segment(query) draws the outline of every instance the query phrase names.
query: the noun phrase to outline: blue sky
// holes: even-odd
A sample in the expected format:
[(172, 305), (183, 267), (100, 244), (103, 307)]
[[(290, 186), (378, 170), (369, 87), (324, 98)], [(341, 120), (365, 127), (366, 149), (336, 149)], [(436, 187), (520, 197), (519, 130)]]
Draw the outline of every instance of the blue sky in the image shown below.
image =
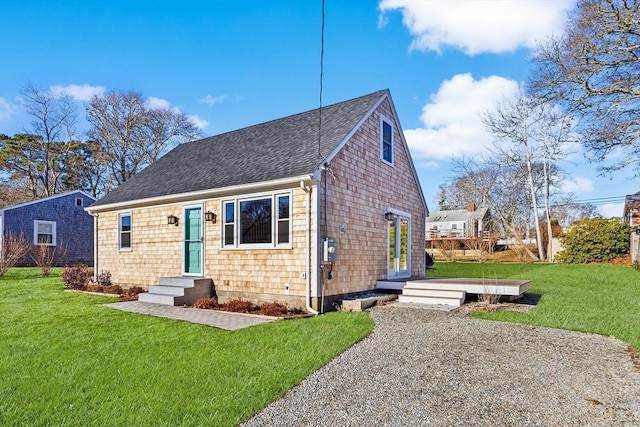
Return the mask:
[[(168, 106), (186, 113), (208, 136), (319, 107), (319, 85), (321, 0), (232, 1), (96, 0), (0, 0), (3, 27), (0, 36), (0, 133), (11, 135), (29, 129), (30, 120), (21, 104), (20, 90), (30, 81), (40, 87), (66, 91), (77, 100), (81, 118), (90, 96), (109, 90), (139, 90), (151, 104)], [(389, 87), (431, 210), (437, 209), (437, 187), (451, 176), (451, 157), (472, 157), (490, 143), (490, 136), (483, 131), (478, 116), (496, 101), (511, 93), (528, 77), (531, 48), (548, 34), (561, 32), (566, 11), (574, 4), (573, 0), (476, 1), (356, 0), (325, 0), (324, 84), (323, 103), (327, 105)], [(565, 190), (574, 192), (578, 200), (595, 200), (604, 216), (621, 216), (623, 196), (640, 191), (639, 183), (628, 181), (624, 172), (610, 177), (598, 177), (595, 166), (587, 163), (582, 153), (576, 153), (562, 165), (570, 174)], [(86, 122), (79, 120), (80, 131), (85, 131)]]

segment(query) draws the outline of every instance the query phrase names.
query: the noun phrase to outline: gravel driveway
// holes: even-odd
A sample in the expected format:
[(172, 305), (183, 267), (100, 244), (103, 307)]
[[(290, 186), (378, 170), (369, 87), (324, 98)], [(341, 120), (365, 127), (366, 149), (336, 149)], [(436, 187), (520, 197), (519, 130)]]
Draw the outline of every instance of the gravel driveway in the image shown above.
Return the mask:
[(449, 313), (420, 309), (386, 306), (373, 308), (370, 312), (376, 325), (372, 334), (314, 373), (280, 399), (243, 424), (247, 426), (401, 426), (458, 425), (561, 426), (640, 425), (640, 373), (632, 362), (625, 343), (605, 336), (553, 329), (480, 320)]

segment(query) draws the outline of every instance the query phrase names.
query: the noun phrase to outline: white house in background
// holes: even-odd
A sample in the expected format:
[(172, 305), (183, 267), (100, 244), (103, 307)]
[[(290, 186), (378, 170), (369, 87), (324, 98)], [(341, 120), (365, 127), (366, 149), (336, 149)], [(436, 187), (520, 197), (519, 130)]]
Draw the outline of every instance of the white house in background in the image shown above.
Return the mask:
[(630, 195), (626, 195), (625, 202), (623, 212), (623, 218), (625, 223), (633, 227), (634, 226), (640, 225), (640, 192)]
[(489, 213), (488, 208), (476, 208), (475, 203), (470, 203), (466, 209), (454, 210), (447, 210), (430, 212), (426, 220), (426, 241), (438, 239), (460, 239), (476, 237), (486, 235), (489, 230)]

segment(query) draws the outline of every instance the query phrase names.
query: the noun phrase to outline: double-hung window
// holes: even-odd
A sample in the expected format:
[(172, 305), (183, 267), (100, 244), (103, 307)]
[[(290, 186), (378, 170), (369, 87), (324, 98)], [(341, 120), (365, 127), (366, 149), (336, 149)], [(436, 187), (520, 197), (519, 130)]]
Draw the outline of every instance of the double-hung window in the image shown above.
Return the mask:
[(262, 248), (287, 247), (291, 245), (291, 233), (290, 204), (291, 194), (275, 194), (264, 196), (242, 198), (223, 202), (224, 222), (222, 242), (224, 248)]
[(124, 213), (119, 215), (118, 223), (119, 235), (119, 250), (131, 250), (131, 213)]
[(381, 121), (381, 148), (381, 159), (388, 163), (393, 164), (393, 128), (389, 121), (388, 122), (384, 117)]
[(46, 221), (34, 220), (34, 244), (52, 246), (56, 246), (56, 222), (52, 221)]

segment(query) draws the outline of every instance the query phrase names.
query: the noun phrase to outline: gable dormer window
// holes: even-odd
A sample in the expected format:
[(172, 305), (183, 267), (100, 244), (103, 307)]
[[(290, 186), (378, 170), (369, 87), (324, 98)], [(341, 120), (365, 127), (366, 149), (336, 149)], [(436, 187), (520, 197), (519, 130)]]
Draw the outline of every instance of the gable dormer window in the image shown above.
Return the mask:
[(393, 128), (390, 122), (386, 119), (382, 117), (381, 124), (381, 141), (380, 145), (381, 151), (381, 159), (389, 164), (393, 164)]

